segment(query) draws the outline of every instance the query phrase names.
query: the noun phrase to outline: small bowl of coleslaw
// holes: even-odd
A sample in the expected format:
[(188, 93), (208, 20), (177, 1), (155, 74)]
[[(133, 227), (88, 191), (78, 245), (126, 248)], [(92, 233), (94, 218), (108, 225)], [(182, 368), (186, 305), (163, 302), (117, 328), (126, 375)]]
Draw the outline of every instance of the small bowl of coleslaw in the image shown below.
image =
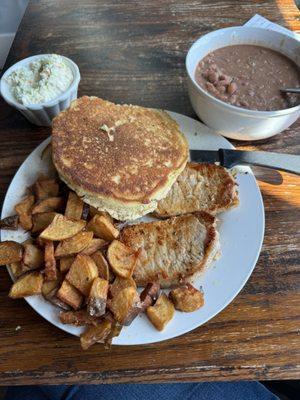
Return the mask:
[(43, 54), (26, 58), (15, 64), (4, 73), (0, 81), (0, 91), (2, 96), (6, 102), (18, 110), (32, 123), (41, 126), (50, 126), (53, 118), (65, 109), (69, 107), (71, 102), (77, 98), (78, 87), (80, 80), (80, 74), (78, 66), (70, 59), (61, 55), (51, 54)]

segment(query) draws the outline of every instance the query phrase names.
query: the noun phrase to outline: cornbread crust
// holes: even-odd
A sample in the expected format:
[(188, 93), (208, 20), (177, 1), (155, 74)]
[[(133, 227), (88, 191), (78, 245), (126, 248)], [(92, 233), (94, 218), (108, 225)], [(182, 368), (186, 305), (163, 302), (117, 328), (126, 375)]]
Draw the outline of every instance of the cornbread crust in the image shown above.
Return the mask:
[(112, 216), (120, 220), (134, 219), (153, 211), (157, 205), (157, 201), (165, 197), (173, 184), (186, 165), (188, 157), (188, 145), (177, 124), (168, 114), (163, 111), (129, 105), (119, 105), (94, 97), (85, 96), (74, 101), (69, 109), (61, 113), (53, 120), (52, 133), (53, 162), (62, 180), (88, 203), (101, 210), (109, 212)]

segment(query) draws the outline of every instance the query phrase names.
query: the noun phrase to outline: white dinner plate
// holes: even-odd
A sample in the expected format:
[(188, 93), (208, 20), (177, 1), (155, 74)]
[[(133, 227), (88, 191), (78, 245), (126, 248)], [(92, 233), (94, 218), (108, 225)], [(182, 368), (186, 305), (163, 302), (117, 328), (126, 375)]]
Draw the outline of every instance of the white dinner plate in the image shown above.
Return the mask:
[[(205, 305), (200, 309), (192, 313), (176, 312), (172, 320), (162, 332), (157, 331), (148, 320), (145, 315), (138, 316), (130, 326), (123, 328), (120, 336), (114, 339), (114, 344), (123, 345), (136, 345), (157, 342), (175, 337), (191, 331), (211, 319), (228, 305), (245, 285), (255, 266), (261, 249), (264, 233), (264, 209), (261, 194), (250, 168), (240, 167), (237, 171), (237, 180), (239, 187), (240, 204), (237, 208), (219, 215), (218, 229), (220, 233), (221, 251), (221, 257), (197, 279), (194, 286), (203, 288), (205, 299)], [(11, 182), (4, 201), (1, 218), (14, 214), (14, 207), (24, 196), (26, 187), (31, 186), (41, 173), (49, 174), (51, 167), (50, 160), (45, 157), (41, 158), (42, 151), (49, 142), (50, 138), (42, 143), (28, 156), (19, 169)], [(171, 116), (178, 122), (189, 143), (190, 149), (203, 149), (212, 150), (222, 148), (234, 148), (227, 140), (209, 130), (206, 126), (191, 118), (170, 111)], [(25, 298), (33, 309), (48, 321), (61, 329), (74, 335), (80, 335), (84, 328), (61, 324), (59, 320), (59, 309), (44, 300), (42, 296), (33, 296)], [(23, 241), (29, 236), (22, 230), (15, 231), (1, 230), (1, 241), (8, 240)]]

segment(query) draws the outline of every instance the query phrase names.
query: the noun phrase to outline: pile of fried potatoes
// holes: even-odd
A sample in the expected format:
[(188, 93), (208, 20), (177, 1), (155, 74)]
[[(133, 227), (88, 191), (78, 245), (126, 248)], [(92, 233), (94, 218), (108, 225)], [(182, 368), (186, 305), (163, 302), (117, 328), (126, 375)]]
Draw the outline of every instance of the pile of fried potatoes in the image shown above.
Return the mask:
[(88, 205), (58, 179), (42, 176), (28, 190), (28, 194), (15, 208), (16, 215), (8, 217), (0, 221), (0, 228), (16, 230), (20, 226), (31, 233), (31, 238), (23, 243), (8, 241), (0, 242), (0, 265), (8, 265), (16, 280), (10, 289), (9, 296), (14, 299), (41, 294), (45, 299), (61, 309), (60, 316), (61, 323), (87, 327), (80, 339), (82, 348), (86, 349), (95, 343), (104, 343), (105, 347), (109, 347), (113, 338), (119, 335), (122, 326), (130, 324), (138, 314), (145, 312), (152, 323), (158, 330), (162, 330), (173, 317), (175, 309), (187, 312), (195, 311), (204, 304), (203, 293), (189, 284), (173, 289), (168, 296), (160, 291), (159, 282), (150, 282), (139, 295), (133, 276), (138, 253), (118, 240), (119, 234), (118, 223), (107, 214)]

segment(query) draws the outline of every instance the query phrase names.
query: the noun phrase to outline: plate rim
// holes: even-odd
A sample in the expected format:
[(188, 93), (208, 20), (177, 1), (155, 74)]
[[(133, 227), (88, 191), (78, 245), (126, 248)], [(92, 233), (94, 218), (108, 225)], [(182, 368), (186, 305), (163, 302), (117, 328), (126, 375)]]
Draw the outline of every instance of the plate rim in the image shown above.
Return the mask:
[[(189, 330), (176, 333), (168, 338), (160, 338), (158, 331), (157, 333), (157, 340), (153, 341), (138, 341), (134, 343), (121, 343), (113, 342), (113, 346), (125, 346), (144, 345), (157, 343), (167, 341), (191, 332), (205, 324), (225, 309), (238, 295), (245, 286), (256, 266), (259, 256), (260, 256), (265, 234), (265, 212), (263, 200), (260, 188), (250, 167), (244, 167), (247, 171), (249, 176), (256, 187), (259, 201), (259, 206), (261, 213), (261, 234), (258, 249), (251, 263), (252, 266), (242, 281), (238, 290), (234, 292), (234, 294), (227, 296), (226, 301), (223, 302), (222, 307), (215, 312), (206, 317), (200, 324)], [(1, 210), (1, 218), (4, 218), (4, 210), (7, 199), (7, 195), (19, 172), (23, 165), (31, 155), (33, 152), (41, 150), (46, 147), (51, 140), (51, 135), (50, 135), (31, 151), (16, 171), (6, 191)], [(57, 328), (73, 336), (81, 336), (78, 333), (72, 332), (62, 325), (54, 318), (49, 318), (32, 303), (36, 296), (31, 296), (23, 298), (33, 309), (33, 310), (45, 320), (53, 325)], [(195, 123), (199, 124), (207, 130), (207, 133), (217, 136), (224, 140), (229, 148), (236, 149), (226, 138), (219, 135), (212, 130), (200, 121), (191, 117), (178, 113), (167, 110), (164, 110), (177, 120), (177, 118), (181, 118), (193, 121)], [(15, 280), (8, 266), (5, 266), (12, 280), (15, 281)], [(0, 230), (0, 242), (1, 240), (1, 236), (2, 230)], [(42, 297), (41, 300), (47, 302)], [(58, 308), (52, 305), (54, 309)]]

